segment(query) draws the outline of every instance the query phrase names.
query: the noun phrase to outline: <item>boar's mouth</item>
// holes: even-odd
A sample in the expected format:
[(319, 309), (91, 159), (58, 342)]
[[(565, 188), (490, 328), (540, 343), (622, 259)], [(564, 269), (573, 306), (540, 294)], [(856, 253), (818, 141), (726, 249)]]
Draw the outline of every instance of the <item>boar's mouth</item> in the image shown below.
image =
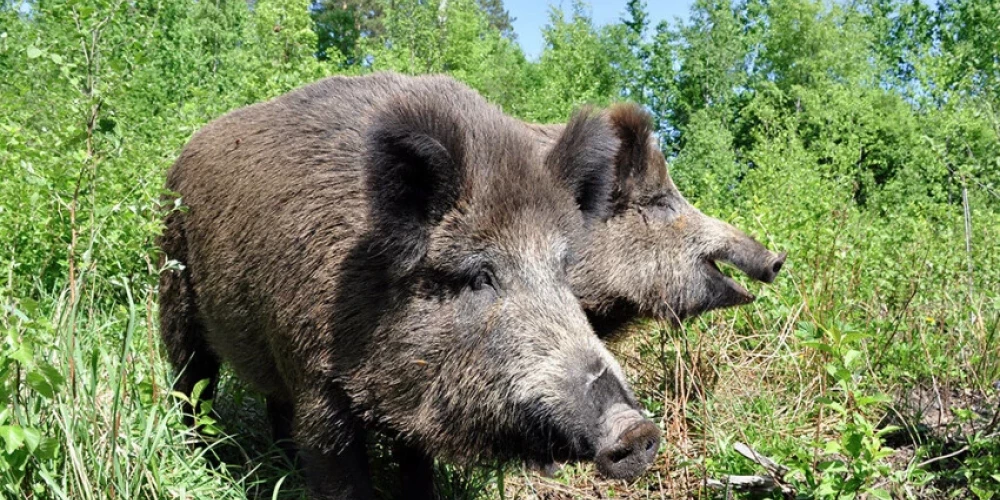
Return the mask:
[(739, 283), (721, 270), (716, 259), (706, 259), (707, 272), (711, 285), (707, 288), (710, 295), (707, 299), (704, 309), (698, 312), (704, 312), (715, 309), (738, 306), (748, 304), (755, 300), (755, 296)]
[(694, 285), (697, 291), (687, 304), (681, 297), (666, 301), (656, 315), (660, 318), (668, 320), (675, 327), (679, 327), (683, 321), (713, 310), (750, 304), (756, 299), (755, 295), (721, 269), (718, 262), (727, 263), (755, 280), (767, 283), (771, 283), (783, 264), (785, 254), (775, 255), (775, 260), (767, 265), (767, 271), (746, 266), (738, 259), (733, 259), (723, 256), (705, 256), (702, 261), (703, 270), (701, 274), (702, 285)]
[(749, 304), (755, 300), (755, 296), (719, 268), (718, 262), (724, 262), (731, 265), (749, 277), (759, 282), (772, 283), (783, 266), (786, 259), (786, 253), (774, 254), (750, 239), (742, 248), (738, 246), (721, 254), (710, 255), (705, 259), (709, 284), (707, 288), (706, 306), (701, 312), (719, 308), (731, 307)]

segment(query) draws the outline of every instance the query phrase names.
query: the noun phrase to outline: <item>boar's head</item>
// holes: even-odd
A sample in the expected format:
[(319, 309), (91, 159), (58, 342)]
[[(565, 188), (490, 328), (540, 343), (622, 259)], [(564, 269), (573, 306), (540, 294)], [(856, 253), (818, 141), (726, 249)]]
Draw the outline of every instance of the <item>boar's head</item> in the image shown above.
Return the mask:
[[(615, 179), (611, 197), (610, 215), (604, 223), (595, 224), (589, 243), (580, 254), (580, 262), (572, 271), (573, 286), (599, 336), (609, 337), (637, 318), (654, 318), (668, 320), (675, 324), (709, 310), (746, 304), (754, 300), (753, 295), (719, 269), (718, 262), (729, 263), (753, 279), (769, 283), (774, 280), (785, 261), (785, 254), (773, 253), (735, 227), (700, 212), (683, 197), (670, 178), (664, 157), (656, 145), (650, 115), (636, 105), (619, 104), (606, 112), (622, 143), (613, 162)], [(549, 126), (535, 126), (535, 131), (550, 135), (556, 130)]]
[(592, 330), (570, 284), (569, 271), (586, 236), (585, 221), (603, 217), (613, 180), (609, 168), (620, 142), (606, 118), (584, 112), (574, 117), (548, 153), (519, 124), (495, 111), (476, 111), (474, 106), (424, 105), (410, 101), (396, 106), (375, 120), (370, 133), (367, 184), (372, 212), (371, 247), (390, 276), (386, 303), (371, 305), (384, 309), (364, 360), (346, 387), (366, 421), (429, 453), (464, 462), (495, 459), (540, 462), (571, 460), (595, 461), (603, 476), (632, 479), (646, 470), (657, 452), (660, 430), (644, 416), (618, 364)]

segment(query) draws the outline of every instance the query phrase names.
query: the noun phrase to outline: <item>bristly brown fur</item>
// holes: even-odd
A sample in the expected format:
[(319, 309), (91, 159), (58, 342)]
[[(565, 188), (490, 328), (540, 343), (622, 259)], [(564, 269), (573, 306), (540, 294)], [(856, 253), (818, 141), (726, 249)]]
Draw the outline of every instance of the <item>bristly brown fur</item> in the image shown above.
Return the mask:
[(561, 179), (569, 184), (585, 217), (588, 222), (606, 218), (609, 214), (608, 200), (610, 196), (614, 178), (607, 167), (620, 152), (618, 139), (607, 133), (609, 125), (605, 116), (597, 113), (592, 108), (583, 108), (572, 116), (559, 139), (552, 148), (547, 159), (550, 168), (554, 167)]
[[(755, 279), (771, 282), (784, 262), (784, 256), (772, 253), (736, 228), (703, 214), (685, 200), (668, 175), (666, 161), (655, 140), (653, 119), (649, 113), (636, 104), (612, 105), (605, 113), (615, 131), (620, 144), (614, 159), (605, 166), (614, 173), (610, 207), (602, 223), (593, 226), (589, 241), (572, 273), (574, 290), (586, 310), (592, 325), (602, 338), (609, 338), (628, 331), (628, 326), (643, 318), (661, 319), (676, 323), (712, 309), (748, 303), (752, 296), (717, 270), (714, 261), (730, 262)], [(525, 124), (538, 143), (551, 145), (566, 126)]]
[[(200, 378), (216, 379), (220, 361), (230, 364), (239, 377), (267, 396), (276, 434), (293, 432), (315, 498), (371, 498), (363, 434), (371, 430), (397, 437), (421, 468), (426, 454), (464, 461), (588, 459), (616, 445), (620, 432), (605, 422), (629, 423), (643, 418), (618, 366), (590, 328), (569, 285), (567, 263), (585, 240), (584, 222), (605, 208), (612, 175), (598, 167), (613, 160), (618, 140), (606, 119), (586, 112), (573, 119), (572, 133), (555, 135), (556, 149), (547, 151), (529, 132), (463, 85), (448, 78), (377, 74), (358, 78), (330, 77), (265, 103), (237, 110), (207, 125), (193, 137), (167, 175), (167, 188), (180, 194), (187, 211), (170, 213), (160, 244), (166, 258), (181, 260), (184, 269), (163, 272), (160, 284), (161, 333), (169, 359), (181, 373), (177, 389), (187, 393)], [(609, 473), (632, 477), (649, 464), (638, 459), (627, 467), (604, 465)], [(632, 437), (627, 446), (650, 444), (656, 427), (645, 421), (641, 443)], [(626, 419), (608, 419), (611, 408), (628, 410)]]
[(608, 116), (622, 144), (614, 160), (615, 177), (619, 182), (614, 183), (612, 199), (616, 210), (622, 210), (634, 196), (637, 186), (645, 177), (650, 169), (650, 158), (657, 154), (653, 143), (653, 125), (651, 115), (637, 106), (628, 104), (616, 104), (609, 108)]

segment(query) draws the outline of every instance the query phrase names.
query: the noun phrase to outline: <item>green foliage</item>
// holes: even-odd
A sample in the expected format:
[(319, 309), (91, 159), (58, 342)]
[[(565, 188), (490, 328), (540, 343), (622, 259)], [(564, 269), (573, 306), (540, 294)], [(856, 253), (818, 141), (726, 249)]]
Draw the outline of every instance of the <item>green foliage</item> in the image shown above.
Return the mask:
[[(39, 461), (44, 462), (54, 460), (58, 451), (58, 441), (51, 436), (43, 435), (43, 425), (37, 413), (41, 404), (50, 405), (56, 397), (61, 395), (66, 380), (58, 368), (45, 359), (36, 356), (33, 341), (53, 327), (46, 319), (38, 317), (38, 305), (35, 301), (11, 302), (10, 297), (0, 296), (4, 309), (1, 324), (5, 331), (3, 347), (0, 354), (0, 399), (11, 403), (0, 411), (0, 476), (5, 478), (3, 489), (5, 495), (16, 496), (22, 492), (30, 492), (37, 489), (30, 481), (33, 472), (32, 463)], [(27, 400), (22, 394), (30, 390), (36, 395), (35, 401)]]
[(615, 25), (601, 28), (595, 27), (583, 4), (578, 1), (574, 3), (568, 20), (562, 10), (554, 8), (550, 9), (550, 24), (543, 29), (545, 46), (538, 63), (529, 68), (525, 91), (530, 99), (523, 102), (512, 112), (528, 120), (545, 123), (565, 120), (572, 110), (586, 104), (602, 105), (622, 96), (625, 86), (624, 74), (620, 63), (626, 57), (623, 26)]
[[(260, 0), (249, 4), (241, 0), (38, 0), (0, 5), (0, 277), (0, 401), (0, 479), (2, 496), (42, 498), (226, 497), (266, 496), (301, 497), (298, 479), (281, 466), (252, 470), (210, 466), (205, 454), (238, 455), (231, 463), (278, 463), (276, 449), (239, 440), (256, 439), (261, 423), (217, 418), (233, 400), (203, 401), (193, 394), (199, 426), (215, 435), (209, 449), (188, 449), (177, 398), (165, 397), (170, 380), (155, 347), (155, 284), (160, 268), (154, 242), (160, 230), (163, 174), (193, 132), (228, 110), (260, 101), (329, 74), (354, 74), (382, 70), (452, 74), (519, 119), (563, 122), (576, 107), (625, 99), (641, 102), (655, 115), (674, 180), (699, 208), (754, 233), (769, 246), (789, 251), (788, 268), (774, 285), (755, 289), (757, 304), (700, 318), (680, 333), (655, 328), (641, 333), (636, 391), (655, 416), (697, 429), (706, 455), (671, 457), (671, 464), (713, 474), (751, 472), (726, 446), (742, 439), (794, 469), (786, 479), (808, 498), (912, 496), (909, 487), (962, 491), (981, 499), (999, 493), (997, 425), (957, 407), (953, 412), (963, 429), (956, 442), (918, 442), (913, 453), (925, 461), (965, 448), (960, 458), (901, 467), (889, 456), (883, 419), (898, 389), (929, 383), (986, 394), (1000, 377), (1000, 40), (995, 0), (825, 2), (820, 0), (696, 0), (686, 21), (651, 26), (642, 0), (629, 0), (622, 21), (598, 27), (581, 1), (551, 10), (539, 60), (529, 61), (514, 41), (510, 15), (498, 0)], [(440, 486), (457, 497), (484, 497), (514, 491), (518, 472), (439, 466)], [(762, 389), (730, 399), (712, 385), (757, 376)], [(244, 405), (242, 388), (225, 384), (221, 393)], [(566, 486), (584, 471), (574, 466), (559, 477)]]
[(490, 25), (488, 15), (477, 8), (476, 0), (449, 0), (438, 2), (413, 2), (397, 5), (396, 9), (387, 12), (382, 19), (383, 34), (367, 39), (363, 46), (369, 60), (365, 70), (392, 70), (409, 74), (430, 73), (448, 73), (464, 81), (502, 107), (512, 106), (518, 97), (519, 84), (525, 63), (523, 54), (511, 41)]
[(863, 362), (862, 342), (871, 338), (869, 334), (853, 330), (850, 325), (836, 323), (826, 326), (803, 322), (796, 333), (802, 338), (804, 347), (815, 349), (826, 362), (821, 365), (832, 383), (816, 401), (819, 409), (833, 412), (837, 417), (836, 432), (840, 437), (815, 444), (824, 454), (816, 468), (820, 475), (814, 475), (809, 463), (802, 468), (809, 489), (816, 492), (817, 498), (849, 498), (859, 495), (869, 495), (875, 498), (891, 498), (887, 491), (875, 486), (877, 480), (889, 476), (890, 467), (884, 460), (894, 453), (882, 447), (882, 436), (897, 429), (890, 426), (878, 430), (867, 414), (876, 405), (890, 402), (889, 398), (879, 394), (872, 395), (863, 384), (866, 367)]

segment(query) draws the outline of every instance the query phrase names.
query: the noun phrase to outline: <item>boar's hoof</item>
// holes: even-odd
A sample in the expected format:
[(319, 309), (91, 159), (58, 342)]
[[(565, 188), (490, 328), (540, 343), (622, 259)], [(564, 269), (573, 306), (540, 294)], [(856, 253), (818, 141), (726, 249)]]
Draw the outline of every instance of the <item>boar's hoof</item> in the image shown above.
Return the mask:
[(611, 444), (598, 452), (595, 461), (598, 470), (604, 477), (612, 479), (634, 480), (646, 471), (652, 463), (658, 451), (660, 440), (660, 432), (656, 425), (647, 420), (638, 422), (623, 433)]
[(550, 478), (554, 478), (561, 468), (561, 466), (554, 462), (542, 462), (530, 460), (525, 464), (528, 469), (544, 477)]

